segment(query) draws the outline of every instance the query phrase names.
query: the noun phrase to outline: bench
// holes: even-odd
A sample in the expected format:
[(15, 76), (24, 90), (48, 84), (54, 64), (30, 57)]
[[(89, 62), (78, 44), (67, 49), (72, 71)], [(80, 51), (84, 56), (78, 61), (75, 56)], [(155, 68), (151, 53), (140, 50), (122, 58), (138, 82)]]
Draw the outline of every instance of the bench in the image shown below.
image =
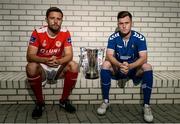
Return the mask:
[[(32, 104), (34, 97), (32, 92), (26, 80), (26, 76), (25, 72), (0, 72), (0, 104)], [(164, 71), (158, 72), (154, 72), (154, 81), (151, 99), (151, 104), (180, 104), (180, 71)], [(100, 79), (88, 80), (90, 79), (85, 79), (83, 74), (79, 73), (79, 74), (76, 86), (71, 95), (70, 98), (74, 104), (98, 104), (102, 102), (101, 88), (100, 83)], [(142, 91), (140, 85), (134, 86), (131, 80), (130, 80), (125, 83), (121, 79), (120, 81), (112, 80), (110, 92), (110, 98), (111, 104), (137, 104), (142, 103), (143, 99), (142, 95)], [(63, 79), (59, 79), (57, 83), (53, 84), (47, 84), (43, 89), (44, 96), (46, 104), (57, 104), (60, 97), (61, 97), (63, 85)]]

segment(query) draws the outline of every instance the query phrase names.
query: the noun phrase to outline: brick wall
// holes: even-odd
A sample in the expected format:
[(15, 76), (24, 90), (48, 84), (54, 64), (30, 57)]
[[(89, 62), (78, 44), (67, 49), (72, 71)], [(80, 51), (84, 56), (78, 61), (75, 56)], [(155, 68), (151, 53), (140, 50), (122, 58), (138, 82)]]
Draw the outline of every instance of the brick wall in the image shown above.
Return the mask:
[(115, 30), (116, 24), (116, 16), (118, 11), (125, 10), (132, 12), (133, 16), (133, 28), (141, 33), (146, 36), (148, 43), (149, 57), (149, 61), (153, 66), (155, 70), (180, 70), (180, 32), (180, 12), (180, 1), (178, 0), (107, 0), (0, 0), (0, 71), (24, 71), (26, 63), (26, 50), (31, 32), (35, 27), (38, 27), (46, 23), (44, 21), (46, 9), (52, 6), (56, 6), (62, 9), (64, 13), (64, 19), (63, 26), (68, 28), (72, 36), (74, 52), (74, 59), (78, 62), (79, 58), (78, 57), (80, 51), (79, 47), (83, 46), (98, 47), (106, 47), (107, 43), (107, 39), (110, 34)]

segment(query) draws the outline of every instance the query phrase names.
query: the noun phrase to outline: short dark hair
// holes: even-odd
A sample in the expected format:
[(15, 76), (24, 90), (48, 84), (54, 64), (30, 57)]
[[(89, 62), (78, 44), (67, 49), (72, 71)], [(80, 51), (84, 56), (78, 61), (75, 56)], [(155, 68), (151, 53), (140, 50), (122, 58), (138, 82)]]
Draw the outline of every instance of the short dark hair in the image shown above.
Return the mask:
[(48, 18), (50, 12), (60, 12), (62, 15), (63, 17), (63, 13), (62, 10), (57, 7), (50, 7), (46, 12), (46, 18)]
[(129, 17), (132, 21), (132, 16), (130, 12), (128, 11), (120, 11), (117, 16), (117, 20), (119, 20), (119, 18), (123, 18), (127, 16), (129, 16)]

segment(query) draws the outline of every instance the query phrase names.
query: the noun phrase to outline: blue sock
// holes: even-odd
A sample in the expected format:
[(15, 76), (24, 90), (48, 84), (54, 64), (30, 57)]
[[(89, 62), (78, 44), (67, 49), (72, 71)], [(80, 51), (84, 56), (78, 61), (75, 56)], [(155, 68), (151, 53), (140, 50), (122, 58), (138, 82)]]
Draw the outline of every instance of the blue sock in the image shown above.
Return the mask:
[(149, 105), (151, 94), (153, 82), (153, 71), (151, 70), (149, 71), (145, 71), (143, 75), (143, 81), (142, 86), (144, 97), (144, 104), (148, 104)]
[(111, 84), (111, 71), (110, 70), (102, 69), (100, 73), (101, 77), (101, 81), (102, 91), (103, 99), (108, 99), (109, 101), (109, 92)]

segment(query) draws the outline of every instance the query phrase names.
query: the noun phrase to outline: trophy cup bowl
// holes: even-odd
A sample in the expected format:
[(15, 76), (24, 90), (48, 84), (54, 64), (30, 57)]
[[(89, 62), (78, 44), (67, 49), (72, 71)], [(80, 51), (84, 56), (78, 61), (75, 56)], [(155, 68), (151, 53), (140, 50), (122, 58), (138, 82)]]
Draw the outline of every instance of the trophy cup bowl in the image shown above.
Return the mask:
[(101, 66), (104, 55), (104, 49), (96, 49), (81, 47), (80, 49), (81, 53), (80, 60), (81, 63), (80, 66), (83, 67), (83, 72), (85, 76), (86, 79), (95, 79), (99, 78), (99, 76), (100, 66)]
[(97, 64), (97, 59), (98, 49), (87, 49), (87, 54), (89, 66), (87, 69), (85, 76), (86, 79), (95, 79), (99, 78), (99, 76), (97, 66), (98, 62)]

